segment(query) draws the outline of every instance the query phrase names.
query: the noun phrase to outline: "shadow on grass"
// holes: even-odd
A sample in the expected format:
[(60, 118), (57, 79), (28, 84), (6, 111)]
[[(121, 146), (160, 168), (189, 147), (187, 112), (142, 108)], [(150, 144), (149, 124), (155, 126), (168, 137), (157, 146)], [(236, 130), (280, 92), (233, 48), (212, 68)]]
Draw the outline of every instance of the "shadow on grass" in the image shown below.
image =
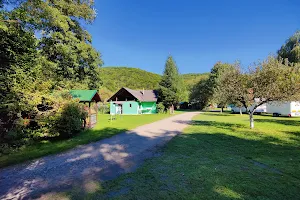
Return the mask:
[[(131, 172), (141, 165), (144, 160), (155, 156), (155, 151), (144, 151), (150, 146), (156, 146), (158, 140), (162, 140), (162, 145), (178, 133), (164, 130), (161, 136), (148, 137), (131, 131), (105, 139), (101, 141), (78, 147), (74, 150), (57, 155), (50, 156), (15, 167), (0, 170), (0, 198), (20, 196), (25, 199), (34, 198), (54, 199), (55, 194), (60, 199), (65, 198), (64, 191), (72, 190), (66, 194), (69, 199), (83, 199), (89, 197), (93, 199), (108, 199), (112, 197), (123, 199), (148, 199), (181, 198), (190, 199), (190, 197), (206, 199), (231, 199), (239, 197), (259, 197), (265, 199), (290, 199), (298, 195), (300, 180), (299, 156), (300, 152), (299, 145), (275, 145), (281, 140), (271, 137), (264, 137), (259, 140), (253, 140), (242, 138), (244, 134), (256, 134), (245, 130), (240, 130), (241, 138), (227, 135), (218, 129), (212, 134), (205, 133), (200, 127), (227, 129), (245, 128), (245, 125), (213, 121), (202, 121), (194, 120), (191, 124), (199, 129), (189, 134), (184, 134), (171, 141), (165, 149), (162, 158), (158, 157), (156, 161), (150, 161), (151, 167), (148, 162), (143, 168), (149, 167), (150, 171), (143, 169), (131, 175), (135, 180), (122, 186), (115, 190), (108, 186), (109, 182), (102, 186), (101, 181), (111, 180), (124, 173)], [(111, 134), (124, 131), (124, 129), (116, 129), (108, 128), (100, 131), (92, 130), (85, 136), (99, 138), (99, 134)], [(157, 166), (165, 165), (162, 173), (167, 174), (169, 178), (159, 179)], [(179, 180), (179, 185), (167, 186)], [(181, 120), (176, 122), (186, 124), (190, 122)], [(84, 144), (84, 138), (77, 138), (82, 139)]]
[(273, 118), (275, 119), (255, 119), (256, 122), (265, 123), (274, 123), (283, 125), (294, 126), (300, 126), (300, 121), (298, 120), (291, 120), (291, 118), (283, 118), (277, 119)]
[(217, 116), (215, 117), (222, 116), (232, 116), (234, 115), (230, 112), (232, 111), (225, 111), (221, 113), (222, 112), (216, 111), (204, 111), (203, 113), (206, 115), (213, 116)]
[[(23, 199), (38, 198), (43, 198), (45, 194), (57, 194), (78, 187), (80, 192), (75, 195), (80, 198), (95, 192), (101, 190), (101, 186), (100, 181), (113, 179), (121, 174), (133, 171), (146, 159), (156, 155), (155, 150), (180, 132), (163, 130), (159, 135), (154, 135), (149, 131), (144, 131), (142, 135), (133, 131), (124, 132), (124, 129), (108, 128), (100, 130), (90, 130), (86, 132), (87, 140), (83, 137), (76, 137), (69, 140), (80, 140), (83, 144), (92, 139), (98, 140), (102, 137), (108, 137), (108, 135), (114, 135), (113, 137), (104, 139), (100, 141), (77, 147), (69, 151), (59, 154), (47, 156), (34, 161), (27, 162), (21, 165), (0, 169), (0, 199), (4, 199), (10, 197), (15, 198), (19, 197)], [(79, 141), (69, 143), (58, 142), (55, 151), (61, 152), (64, 148), (69, 149), (71, 144), (78, 145)], [(38, 151), (42, 149), (36, 148), (35, 152), (31, 152), (32, 155), (37, 156)], [(45, 144), (42, 150), (47, 151)], [(52, 143), (50, 147), (55, 147)], [(48, 153), (53, 153), (49, 149)], [(47, 154), (42, 152), (43, 155)], [(123, 133), (115, 135), (121, 132)]]
[(238, 128), (246, 128), (247, 126), (242, 124), (234, 123), (229, 123), (213, 121), (208, 121), (192, 120), (193, 121), (179, 120), (175, 121), (178, 123), (187, 124), (195, 126), (208, 126), (215, 127), (219, 128), (226, 129), (234, 130)]
[(105, 192), (99, 193), (96, 199), (108, 199), (112, 198), (123, 199), (236, 199), (281, 199), (294, 199), (299, 196), (300, 183), (299, 156), (300, 151), (299, 146), (285, 145), (285, 146), (273, 144), (278, 141), (276, 138), (266, 137), (261, 140), (248, 139), (227, 135), (217, 130), (212, 134), (207, 134), (199, 128), (198, 131), (191, 132), (179, 136), (171, 141), (165, 148), (162, 156), (148, 162), (134, 173), (122, 176), (118, 179), (104, 184)]

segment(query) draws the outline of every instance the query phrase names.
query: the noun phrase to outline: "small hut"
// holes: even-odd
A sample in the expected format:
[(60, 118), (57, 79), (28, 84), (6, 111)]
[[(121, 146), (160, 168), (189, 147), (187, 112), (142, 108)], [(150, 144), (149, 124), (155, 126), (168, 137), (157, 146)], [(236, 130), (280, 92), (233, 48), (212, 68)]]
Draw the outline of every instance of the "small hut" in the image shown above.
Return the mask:
[(88, 116), (85, 122), (84, 126), (86, 127), (86, 123), (90, 129), (91, 128), (94, 127), (97, 122), (97, 115), (98, 111), (97, 102), (100, 102), (101, 100), (100, 96), (97, 91), (98, 90), (70, 90), (70, 95), (71, 93), (72, 98), (78, 98), (80, 103), (84, 103), (86, 105), (85, 108), (86, 109), (88, 110)]

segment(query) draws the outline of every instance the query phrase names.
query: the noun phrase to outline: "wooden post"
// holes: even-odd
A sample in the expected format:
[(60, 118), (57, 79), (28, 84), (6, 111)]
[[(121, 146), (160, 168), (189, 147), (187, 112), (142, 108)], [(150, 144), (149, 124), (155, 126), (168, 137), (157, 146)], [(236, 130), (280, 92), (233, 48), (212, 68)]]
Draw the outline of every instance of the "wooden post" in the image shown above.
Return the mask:
[(91, 102), (89, 102), (89, 128), (91, 128)]
[(98, 123), (98, 105), (96, 101), (95, 103), (96, 107), (95, 105), (96, 109), (96, 123)]

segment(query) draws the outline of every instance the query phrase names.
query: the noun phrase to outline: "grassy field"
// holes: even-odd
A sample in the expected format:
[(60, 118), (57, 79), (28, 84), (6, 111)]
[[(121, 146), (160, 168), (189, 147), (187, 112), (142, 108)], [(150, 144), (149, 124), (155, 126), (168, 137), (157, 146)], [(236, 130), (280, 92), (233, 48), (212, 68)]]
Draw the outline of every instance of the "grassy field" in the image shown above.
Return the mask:
[[(110, 137), (114, 135), (137, 127), (146, 124), (171, 116), (172, 115), (166, 114), (145, 115), (125, 116), (119, 116), (116, 120), (110, 121), (110, 115), (106, 114), (101, 114), (98, 118), (98, 122), (96, 126), (92, 129), (85, 131), (78, 135), (70, 139), (65, 140), (55, 141), (45, 140), (27, 147), (26, 146), (17, 151), (7, 155), (0, 155), (0, 167), (4, 167), (10, 165), (37, 158), (47, 155), (61, 152), (75, 147), (82, 144), (86, 144), (92, 142), (105, 138)], [(179, 114), (181, 111), (175, 113)]]
[[(240, 115), (212, 113), (204, 113), (194, 118), (193, 124), (186, 129), (185, 133), (171, 140), (162, 151), (162, 155), (149, 160), (134, 173), (125, 174), (115, 180), (102, 183), (99, 187), (99, 191), (85, 197), (89, 199), (190, 199), (258, 199), (262, 200), (300, 199), (300, 123), (299, 118), (275, 118), (268, 116), (255, 116), (255, 129), (249, 130), (248, 115)], [(72, 199), (78, 198), (78, 193), (69, 192), (67, 195)]]

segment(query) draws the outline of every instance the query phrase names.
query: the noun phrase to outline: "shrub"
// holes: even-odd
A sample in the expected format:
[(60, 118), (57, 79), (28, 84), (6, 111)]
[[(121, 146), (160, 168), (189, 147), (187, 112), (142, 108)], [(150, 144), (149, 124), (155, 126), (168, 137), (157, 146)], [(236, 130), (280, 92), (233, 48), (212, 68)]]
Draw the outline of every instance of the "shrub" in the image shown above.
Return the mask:
[(164, 113), (165, 109), (165, 107), (162, 102), (158, 104), (157, 105), (157, 112), (160, 113)]
[(98, 109), (99, 113), (104, 114), (105, 114), (109, 113), (110, 109), (110, 103), (99, 103), (99, 105)]
[(55, 124), (53, 124), (53, 132), (57, 132), (59, 135), (59, 137), (66, 138), (68, 138), (75, 134), (76, 134), (82, 131), (84, 121), (87, 116), (87, 112), (84, 110), (84, 106), (83, 105), (78, 103), (79, 102), (74, 102), (70, 102), (65, 104), (58, 112), (54, 118), (55, 118)]

